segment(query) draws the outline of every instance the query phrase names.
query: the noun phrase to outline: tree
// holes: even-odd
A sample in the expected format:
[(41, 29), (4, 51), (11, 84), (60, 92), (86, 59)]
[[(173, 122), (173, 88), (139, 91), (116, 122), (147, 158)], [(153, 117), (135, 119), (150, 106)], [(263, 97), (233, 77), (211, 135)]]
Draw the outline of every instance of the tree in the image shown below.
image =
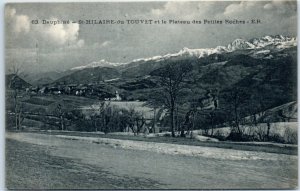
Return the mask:
[(184, 131), (187, 130), (189, 132), (191, 129), (191, 133), (194, 128), (195, 112), (197, 111), (194, 109), (192, 109), (188, 111), (185, 116), (185, 119), (181, 128), (181, 132), (180, 135), (181, 137), (185, 137)]
[(129, 127), (132, 131), (135, 134), (133, 135), (137, 135), (139, 134), (141, 130), (144, 126), (146, 122), (146, 118), (145, 120), (143, 113), (139, 112), (134, 109), (134, 107), (130, 107), (127, 113), (127, 119), (128, 117), (127, 123)]
[(153, 100), (155, 101), (156, 105), (160, 104), (167, 109), (170, 116), (170, 124), (172, 135), (172, 137), (175, 137), (176, 116), (176, 109), (182, 97), (183, 93), (186, 88), (185, 85), (185, 81), (188, 75), (192, 69), (192, 65), (189, 63), (184, 63), (178, 62), (176, 63), (169, 63), (163, 68), (158, 71), (159, 81), (160, 88), (158, 90)]
[(21, 89), (24, 88), (23, 85), (22, 81), (19, 76), (22, 74), (20, 65), (14, 64), (10, 70), (10, 78), (6, 80), (8, 80), (8, 87), (11, 91), (12, 89), (13, 104), (13, 108), (15, 116), (15, 126), (16, 130), (20, 130), (22, 126), (22, 123), (25, 117), (24, 118), (23, 111), (23, 104), (19, 101), (20, 93)]
[(64, 119), (65, 113), (63, 106), (60, 104), (58, 104), (56, 108), (56, 112), (59, 118), (60, 122), (60, 129), (63, 130), (65, 129)]
[(99, 113), (101, 128), (104, 133), (108, 133), (110, 131), (109, 127), (109, 123), (111, 119), (112, 113), (111, 102), (109, 101), (110, 102), (101, 101), (99, 105)]
[(92, 121), (94, 131), (97, 132), (98, 131), (98, 127), (97, 123), (98, 119), (99, 116), (95, 113), (90, 116)]
[[(255, 88), (248, 90), (249, 98), (246, 103), (246, 112), (248, 113), (245, 115), (250, 117), (245, 118), (246, 121), (249, 125), (248, 134), (247, 134), (252, 140), (257, 139), (262, 140), (260, 141), (265, 141), (269, 139), (270, 129), (271, 128), (270, 123), (270, 119), (269, 117), (264, 114), (266, 114), (266, 110), (271, 106), (272, 106), (272, 97), (270, 97), (270, 88), (267, 84), (267, 86), (259, 86)], [(267, 126), (265, 126), (259, 123), (267, 123)], [(257, 135), (258, 137), (255, 136)]]
[(145, 124), (146, 121), (143, 114), (138, 112), (136, 112), (135, 115), (136, 133), (138, 135)]
[(124, 132), (126, 130), (128, 123), (128, 119), (127, 115), (128, 111), (125, 109), (120, 109), (120, 111), (118, 111), (118, 115), (119, 113), (118, 117), (117, 122), (118, 120), (118, 129), (116, 129), (120, 132)]
[(234, 88), (226, 92), (224, 96), (225, 100), (229, 104), (229, 108), (230, 110), (229, 114), (233, 121), (233, 126), (232, 124), (233, 130), (231, 133), (235, 134), (236, 138), (240, 139), (241, 138), (243, 133), (241, 128), (240, 125), (241, 120), (243, 116), (242, 117), (244, 111), (243, 106), (247, 101), (249, 96), (245, 90), (245, 89), (237, 87), (234, 87)]

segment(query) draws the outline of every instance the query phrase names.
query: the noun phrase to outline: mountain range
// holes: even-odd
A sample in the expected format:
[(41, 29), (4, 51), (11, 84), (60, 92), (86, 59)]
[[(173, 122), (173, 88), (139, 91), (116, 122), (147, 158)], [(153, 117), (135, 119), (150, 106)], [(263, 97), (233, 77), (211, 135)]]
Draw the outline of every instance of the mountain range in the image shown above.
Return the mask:
[[(89, 69), (94, 69), (101, 73), (101, 76), (91, 78), (91, 83), (96, 80), (102, 79), (105, 80), (113, 79), (117, 77), (135, 77), (148, 75), (150, 72), (163, 66), (165, 62), (183, 60), (189, 60), (192, 62), (211, 63), (215, 63), (222, 58), (226, 62), (226, 57), (230, 57), (232, 55), (247, 55), (252, 58), (261, 59), (271, 59), (275, 56), (279, 55), (286, 49), (292, 48), (297, 46), (297, 38), (279, 35), (274, 36), (266, 36), (259, 38), (255, 38), (248, 40), (238, 38), (226, 46), (219, 46), (212, 48), (190, 49), (186, 47), (176, 53), (172, 53), (160, 56), (161, 55), (145, 58), (138, 58), (126, 63), (113, 63), (105, 60), (95, 61), (84, 65), (71, 68), (65, 71), (51, 71), (42, 73), (26, 75), (25, 80), (34, 85), (50, 84), (53, 82), (63, 81), (67, 79), (75, 79), (78, 74), (82, 74), (87, 77), (94, 72)], [(72, 83), (74, 82), (66, 80), (65, 83)], [(84, 75), (84, 73), (89, 73), (92, 72), (91, 74)], [(99, 69), (101, 68), (112, 68), (110, 69)], [(77, 83), (85, 83), (86, 79), (82, 82)], [(81, 79), (85, 77), (80, 77)]]
[(296, 100), (297, 80), (297, 38), (279, 35), (274, 36), (266, 36), (259, 38), (254, 38), (249, 40), (239, 39), (235, 40), (227, 46), (219, 46), (215, 48), (199, 49), (194, 49), (184, 48), (176, 53), (153, 57), (136, 59), (127, 63), (113, 63), (103, 60), (97, 61), (62, 72), (50, 72), (31, 76), (30, 84), (41, 86), (43, 84), (50, 86), (57, 84), (94, 84), (95, 86), (101, 82), (101, 88), (113, 95), (116, 90), (128, 100), (143, 100), (147, 99), (147, 94), (157, 87), (157, 71), (169, 64), (180, 62), (192, 64), (193, 68), (194, 83), (189, 85), (195, 90), (202, 94), (208, 89), (218, 89), (221, 93), (226, 91), (231, 88), (240, 87), (246, 88), (249, 92), (254, 91), (253, 93), (263, 94), (273, 101), (271, 105), (282, 104), (287, 102)]
[(199, 49), (192, 49), (184, 48), (176, 53), (153, 57), (136, 59), (127, 63), (113, 63), (103, 60), (97, 62), (93, 62), (87, 65), (70, 69), (65, 75), (55, 80), (51, 84), (97, 84), (102, 81), (104, 89), (112, 94), (117, 90), (128, 100), (146, 100), (148, 93), (157, 87), (157, 71), (162, 68), (171, 63), (191, 63), (193, 67), (193, 75), (196, 80), (195, 84), (190, 84), (190, 87), (202, 95), (208, 89), (217, 89), (222, 93), (233, 88), (240, 87), (246, 89), (254, 95), (267, 97), (270, 101), (269, 105), (274, 106), (296, 100), (297, 78), (297, 38), (278, 35), (276, 36), (267, 36), (259, 38), (254, 38), (247, 41), (243, 39), (236, 39), (227, 46), (219, 46), (215, 48)]
[(146, 58), (139, 58), (127, 63), (112, 63), (107, 61), (103, 59), (99, 61), (92, 62), (86, 65), (75, 67), (70, 70), (80, 70), (88, 68), (104, 67), (119, 68), (117, 67), (124, 68), (129, 68), (133, 65), (137, 65), (142, 63), (151, 61), (158, 62), (168, 59), (183, 57), (194, 57), (201, 58), (206, 57), (213, 54), (221, 54), (228, 53), (240, 50), (244, 50), (253, 51), (253, 55), (266, 54), (270, 53), (270, 49), (275, 50), (280, 50), (296, 46), (297, 44), (297, 38), (284, 36), (280, 35), (274, 36), (265, 36), (261, 38), (255, 38), (248, 41), (241, 39), (237, 39), (232, 42), (226, 46), (218, 46), (215, 48), (191, 49), (185, 47), (177, 53), (162, 55), (164, 56), (157, 56)]
[[(103, 59), (99, 61), (95, 61), (85, 65), (75, 67), (63, 72), (56, 72), (54, 76), (51, 72), (43, 74), (41, 78), (35, 77), (29, 81), (33, 84), (40, 84), (41, 82), (50, 83), (49, 79), (53, 79), (53, 81), (58, 82), (64, 81), (65, 84), (72, 83), (87, 83), (83, 78), (88, 78), (92, 75), (95, 75), (90, 79), (90, 83), (92, 83), (99, 79), (106, 80), (117, 78), (130, 78), (148, 75), (152, 71), (164, 66), (166, 62), (175, 62), (179, 60), (188, 60), (191, 62), (200, 62), (200, 64), (210, 63), (216, 63), (221, 60), (225, 61), (234, 55), (246, 55), (252, 58), (259, 59), (271, 59), (280, 55), (284, 50), (298, 46), (297, 45), (297, 38), (278, 35), (275, 36), (266, 36), (259, 38), (254, 38), (247, 41), (243, 39), (237, 39), (226, 46), (218, 46), (215, 48), (210, 48), (194, 49), (184, 48), (178, 52), (161, 56), (155, 56), (147, 58), (139, 58), (126, 63), (112, 63)], [(96, 73), (90, 69), (96, 69), (101, 74), (94, 74)], [(77, 79), (77, 81), (67, 80), (68, 79)]]
[[(135, 100), (146, 101), (151, 93), (159, 87), (159, 71), (170, 64), (176, 63), (183, 64), (188, 63), (192, 65), (191, 75), (193, 78), (192, 82), (186, 81), (185, 86), (192, 90), (194, 95), (198, 98), (205, 95), (208, 90), (212, 90), (218, 92), (219, 102), (224, 109), (230, 108), (226, 99), (228, 93), (234, 90), (242, 90), (247, 93), (247, 104), (242, 107), (246, 110), (265, 110), (279, 106), (297, 100), (297, 38), (278, 35), (251, 39), (247, 41), (243, 39), (236, 39), (227, 46), (219, 46), (215, 48), (199, 49), (194, 49), (184, 48), (176, 53), (153, 57), (136, 59), (127, 63), (111, 63), (104, 60), (96, 61), (86, 65), (73, 68), (63, 72), (51, 72), (39, 74), (40, 78), (37, 75), (30, 78), (33, 79), (33, 85), (44, 86), (50, 86), (74, 84), (81, 87), (86, 85), (93, 86), (94, 92), (98, 92), (98, 98), (109, 95), (114, 96), (115, 91), (118, 91), (123, 100)], [(6, 82), (9, 83), (11, 78), (8, 74)], [(19, 79), (28, 87), (28, 83)]]

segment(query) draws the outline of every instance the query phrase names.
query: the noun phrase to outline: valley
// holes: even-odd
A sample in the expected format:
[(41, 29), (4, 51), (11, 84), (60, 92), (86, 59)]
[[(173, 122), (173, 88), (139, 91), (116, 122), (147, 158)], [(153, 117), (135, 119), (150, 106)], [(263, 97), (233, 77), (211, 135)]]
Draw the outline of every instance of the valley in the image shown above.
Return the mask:
[(298, 2), (294, 0), (258, 1), (198, 1), (108, 1), (35, 3), (9, 2), (3, 6), (3, 53), (5, 82), (3, 119), (5, 130), (3, 137), (2, 186), (0, 180), (0, 190), (244, 190), (293, 190), (299, 187), (298, 140), (299, 136), (298, 107)]
[[(63, 77), (49, 72), (42, 77), (48, 82), (44, 84), (30, 80), (30, 83), (18, 76), (11, 74), (6, 76), (7, 96), (7, 113), (9, 122), (7, 128), (11, 130), (20, 128), (25, 129), (57, 130), (102, 131), (106, 133), (127, 131), (135, 134), (169, 132), (172, 125), (172, 136), (180, 132), (181, 136), (189, 136), (191, 132), (196, 131), (201, 135), (210, 136), (221, 140), (258, 141), (272, 141), (284, 143), (296, 143), (296, 130), (285, 130), (289, 135), (272, 130), (273, 124), (282, 122), (287, 124), (297, 122), (297, 110), (291, 109), (289, 103), (293, 103), (293, 107), (297, 107), (296, 98), (297, 80), (296, 38), (278, 35), (265, 37), (249, 40), (237, 39), (226, 47), (219, 46), (215, 48), (203, 49), (191, 49), (185, 48), (177, 53), (134, 60), (128, 63), (113, 63), (103, 60), (83, 66), (79, 66), (63, 72)], [(176, 95), (176, 102), (172, 103), (168, 100), (173, 96)], [(175, 91), (168, 92), (173, 85), (179, 88)], [(229, 133), (222, 133), (218, 129), (229, 129)], [(168, 80), (174, 84), (168, 87), (164, 80)], [(16, 125), (14, 121), (20, 121)]]

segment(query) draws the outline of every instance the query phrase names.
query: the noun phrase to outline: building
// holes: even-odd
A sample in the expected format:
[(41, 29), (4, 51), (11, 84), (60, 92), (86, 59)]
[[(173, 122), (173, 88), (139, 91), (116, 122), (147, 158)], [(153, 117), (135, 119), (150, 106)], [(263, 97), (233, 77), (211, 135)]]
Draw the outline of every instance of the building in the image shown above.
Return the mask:
[[(115, 97), (114, 98), (110, 98), (111, 101), (121, 101), (122, 99), (119, 94), (117, 90), (115, 93)], [(104, 99), (107, 100), (107, 98)]]

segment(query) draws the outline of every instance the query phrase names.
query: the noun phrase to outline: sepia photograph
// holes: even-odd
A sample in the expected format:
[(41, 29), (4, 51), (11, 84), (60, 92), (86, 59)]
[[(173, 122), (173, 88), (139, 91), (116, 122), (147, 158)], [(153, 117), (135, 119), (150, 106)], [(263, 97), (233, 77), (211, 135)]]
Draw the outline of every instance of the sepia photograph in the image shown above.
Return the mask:
[(189, 189), (204, 190), (236, 190), (251, 189), (259, 190), (298, 189), (298, 135), (297, 72), (297, 1), (274, 0), (270, 1), (162, 1), (50, 2), (6, 3), (4, 9), (5, 111), (5, 188), (11, 190), (67, 189), (72, 190), (137, 190), (148, 189), (152, 190)]

